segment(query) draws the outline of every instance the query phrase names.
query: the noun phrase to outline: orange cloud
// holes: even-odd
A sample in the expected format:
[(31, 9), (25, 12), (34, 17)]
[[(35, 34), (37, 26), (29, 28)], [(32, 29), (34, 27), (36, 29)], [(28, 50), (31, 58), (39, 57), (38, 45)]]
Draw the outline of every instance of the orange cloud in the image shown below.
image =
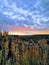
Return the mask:
[(4, 30), (8, 29), (8, 31), (25, 31), (36, 30), (35, 28), (23, 27), (15, 26), (2, 24), (3, 25), (0, 25), (2, 27), (7, 29)]
[(44, 35), (42, 34), (46, 35), (44, 34), (49, 34), (49, 29), (47, 30), (39, 30), (34, 28), (24, 27), (20, 27), (9, 25), (3, 25), (5, 24), (1, 25), (0, 26), (6, 27), (4, 28), (8, 29), (9, 35), (42, 35), (40, 34)]

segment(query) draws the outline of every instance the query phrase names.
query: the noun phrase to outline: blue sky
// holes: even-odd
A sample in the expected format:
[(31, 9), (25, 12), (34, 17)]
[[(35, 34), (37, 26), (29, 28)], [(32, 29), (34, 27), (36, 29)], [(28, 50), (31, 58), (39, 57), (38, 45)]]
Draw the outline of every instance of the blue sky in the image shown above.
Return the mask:
[(41, 30), (47, 29), (45, 30), (49, 29), (49, 0), (0, 0), (0, 30), (11, 30), (9, 28), (7, 29), (8, 28), (4, 27), (4, 25), (15, 26), (21, 27), (25, 27), (28, 28), (26, 27), (31, 28), (36, 28), (38, 31), (38, 29)]

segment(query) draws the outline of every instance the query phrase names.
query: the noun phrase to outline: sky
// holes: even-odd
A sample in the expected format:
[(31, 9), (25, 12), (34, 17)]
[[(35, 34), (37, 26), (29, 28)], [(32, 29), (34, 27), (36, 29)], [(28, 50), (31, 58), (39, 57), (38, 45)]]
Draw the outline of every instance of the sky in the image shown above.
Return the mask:
[(19, 31), (23, 32), (21, 31), (24, 31), (26, 32), (27, 30), (27, 34), (29, 30), (29, 32), (36, 31), (44, 31), (45, 29), (45, 31), (49, 30), (49, 0), (0, 0), (0, 30), (7, 31), (17, 31), (15, 32)]

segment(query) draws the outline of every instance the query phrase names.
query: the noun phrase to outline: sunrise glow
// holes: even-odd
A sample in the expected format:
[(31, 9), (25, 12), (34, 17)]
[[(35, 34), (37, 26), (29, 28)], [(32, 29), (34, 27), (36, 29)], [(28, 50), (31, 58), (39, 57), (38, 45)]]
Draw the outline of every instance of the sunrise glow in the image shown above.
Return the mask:
[(16, 32), (9, 32), (9, 35), (48, 35), (49, 33), (49, 31), (21, 31), (23, 32), (18, 31)]

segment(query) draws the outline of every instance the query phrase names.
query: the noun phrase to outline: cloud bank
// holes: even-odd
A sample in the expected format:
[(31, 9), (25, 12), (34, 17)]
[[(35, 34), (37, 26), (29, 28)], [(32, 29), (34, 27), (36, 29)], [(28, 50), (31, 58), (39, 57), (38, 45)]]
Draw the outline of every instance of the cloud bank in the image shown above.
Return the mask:
[[(26, 27), (26, 28), (34, 28), (38, 30), (43, 30), (46, 29), (46, 30), (49, 29), (49, 0), (0, 0), (0, 20), (1, 20), (1, 17), (3, 19), (2, 22), (0, 21), (0, 24), (4, 24), (5, 23), (6, 26), (8, 24), (8, 25), (16, 26), (16, 27)], [(7, 29), (5, 28), (5, 30)], [(10, 23), (12, 23), (10, 24)], [(6, 19), (6, 20), (5, 19)], [(5, 20), (5, 21), (4, 20)], [(6, 22), (5, 22), (6, 21)], [(0, 29), (1, 29), (1, 28)], [(2, 29), (3, 29), (3, 28)]]

